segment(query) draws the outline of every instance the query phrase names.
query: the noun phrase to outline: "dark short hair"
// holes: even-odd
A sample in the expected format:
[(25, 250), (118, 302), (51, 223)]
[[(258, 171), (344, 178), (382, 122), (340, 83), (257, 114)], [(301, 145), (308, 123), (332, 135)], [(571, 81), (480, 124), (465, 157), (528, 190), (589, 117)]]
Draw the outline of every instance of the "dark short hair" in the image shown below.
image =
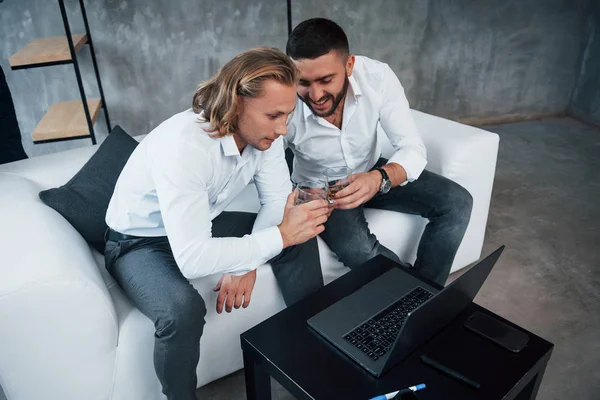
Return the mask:
[(324, 18), (314, 18), (305, 21), (297, 25), (287, 40), (286, 51), (287, 55), (296, 60), (303, 59), (315, 59), (328, 53), (333, 50), (338, 52), (342, 55), (349, 56), (349, 45), (347, 37), (343, 30), (339, 25), (332, 21)]

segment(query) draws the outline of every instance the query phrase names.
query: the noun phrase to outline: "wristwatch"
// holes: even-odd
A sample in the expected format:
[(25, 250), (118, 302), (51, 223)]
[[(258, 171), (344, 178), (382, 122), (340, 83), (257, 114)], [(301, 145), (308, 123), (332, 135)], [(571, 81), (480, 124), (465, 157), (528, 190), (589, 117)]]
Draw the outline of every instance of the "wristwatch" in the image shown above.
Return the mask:
[(384, 169), (380, 167), (376, 168), (374, 168), (382, 174), (382, 182), (379, 191), (381, 194), (385, 194), (389, 192), (392, 186), (392, 184), (390, 180), (388, 175)]

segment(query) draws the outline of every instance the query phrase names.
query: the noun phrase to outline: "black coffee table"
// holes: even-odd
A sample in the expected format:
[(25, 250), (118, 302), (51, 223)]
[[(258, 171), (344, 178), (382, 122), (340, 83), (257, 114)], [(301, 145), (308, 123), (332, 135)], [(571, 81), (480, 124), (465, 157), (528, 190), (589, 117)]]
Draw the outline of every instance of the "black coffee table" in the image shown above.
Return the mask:
[[(464, 400), (475, 399), (535, 399), (554, 345), (531, 333), (529, 343), (520, 353), (514, 354), (466, 330), (462, 325), (472, 313), (479, 310), (513, 325), (504, 319), (473, 303), (451, 324), (380, 378), (375, 378), (330, 344), (308, 326), (306, 320), (330, 305), (388, 270), (399, 266), (383, 257), (379, 257), (359, 268), (355, 269), (331, 283), (310, 297), (284, 310), (242, 334), (241, 341), (244, 358), (247, 398), (251, 400), (267, 400), (271, 398), (270, 377), (274, 378), (297, 399), (315, 399), (319, 400), (348, 399), (367, 400), (372, 397), (424, 382), (428, 387), (417, 393), (417, 398), (425, 400), (456, 399)], [(481, 389), (475, 389), (438, 372), (421, 361), (420, 355), (426, 355), (460, 372), (481, 384)]]

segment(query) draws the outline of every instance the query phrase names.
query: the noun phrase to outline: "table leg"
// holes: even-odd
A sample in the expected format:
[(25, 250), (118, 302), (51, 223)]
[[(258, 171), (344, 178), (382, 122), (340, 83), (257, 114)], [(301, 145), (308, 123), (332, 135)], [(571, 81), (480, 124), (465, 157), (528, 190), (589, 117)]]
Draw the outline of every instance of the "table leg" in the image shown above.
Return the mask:
[(271, 400), (271, 392), (270, 377), (268, 373), (258, 364), (252, 358), (247, 352), (243, 352), (243, 356), (245, 376), (246, 392), (247, 400)]
[(535, 400), (545, 371), (545, 365), (544, 368), (540, 370), (532, 380), (514, 400)]

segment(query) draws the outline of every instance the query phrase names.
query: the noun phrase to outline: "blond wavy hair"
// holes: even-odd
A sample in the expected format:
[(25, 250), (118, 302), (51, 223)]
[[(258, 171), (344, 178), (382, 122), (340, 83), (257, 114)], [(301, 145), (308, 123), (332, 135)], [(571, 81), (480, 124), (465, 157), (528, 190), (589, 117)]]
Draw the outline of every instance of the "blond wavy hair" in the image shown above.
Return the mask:
[(204, 113), (200, 120), (211, 124), (205, 130), (209, 132), (216, 132), (210, 136), (217, 138), (237, 132), (238, 99), (240, 96), (253, 98), (261, 95), (265, 81), (272, 79), (285, 85), (295, 85), (299, 79), (299, 71), (288, 56), (278, 49), (266, 47), (258, 47), (244, 52), (236, 56), (222, 67), (211, 79), (200, 84), (193, 97), (192, 109), (197, 114)]

